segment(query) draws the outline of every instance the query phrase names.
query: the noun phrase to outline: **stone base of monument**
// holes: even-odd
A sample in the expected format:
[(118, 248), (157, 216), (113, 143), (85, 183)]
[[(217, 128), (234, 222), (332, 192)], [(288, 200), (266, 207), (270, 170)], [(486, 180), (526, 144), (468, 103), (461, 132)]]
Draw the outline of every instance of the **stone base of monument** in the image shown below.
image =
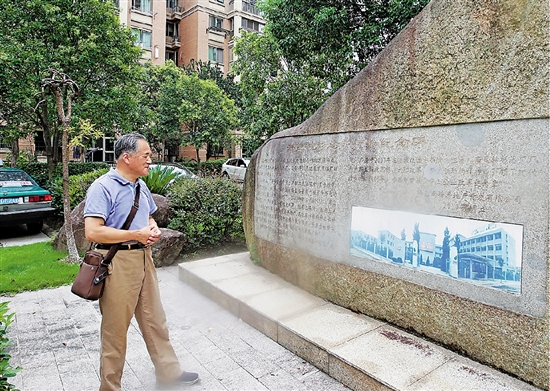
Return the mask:
[(529, 390), (539, 389), (501, 372), (466, 358), (452, 351), (382, 322), (327, 302), (300, 289), (267, 270), (252, 263), (249, 252), (179, 264), (179, 278), (263, 333), (332, 377), (354, 390)]

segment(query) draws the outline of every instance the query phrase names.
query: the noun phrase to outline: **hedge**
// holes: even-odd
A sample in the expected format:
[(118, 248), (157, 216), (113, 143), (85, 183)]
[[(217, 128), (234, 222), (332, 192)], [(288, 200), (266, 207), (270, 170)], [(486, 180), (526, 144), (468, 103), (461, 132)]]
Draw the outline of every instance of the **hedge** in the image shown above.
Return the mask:
[(232, 181), (220, 178), (207, 178), (195, 180), (186, 180), (175, 183), (170, 189), (167, 196), (168, 202), (173, 211), (173, 216), (167, 228), (183, 232), (188, 239), (190, 249), (198, 248), (219, 243), (224, 241), (229, 242), (244, 238), (241, 203), (242, 193), (241, 187)]

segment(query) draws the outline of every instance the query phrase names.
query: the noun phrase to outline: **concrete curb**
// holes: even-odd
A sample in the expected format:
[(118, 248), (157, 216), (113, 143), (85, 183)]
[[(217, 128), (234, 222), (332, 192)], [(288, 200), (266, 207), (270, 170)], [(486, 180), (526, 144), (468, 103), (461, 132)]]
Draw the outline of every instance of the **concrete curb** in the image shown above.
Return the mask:
[(180, 279), (286, 348), (353, 390), (493, 390), (497, 391), (514, 390), (540, 390), (530, 384), (459, 355), (449, 350), (372, 318), (348, 310), (329, 303), (298, 288), (266, 270), (253, 264), (247, 252), (179, 264), (179, 275)]

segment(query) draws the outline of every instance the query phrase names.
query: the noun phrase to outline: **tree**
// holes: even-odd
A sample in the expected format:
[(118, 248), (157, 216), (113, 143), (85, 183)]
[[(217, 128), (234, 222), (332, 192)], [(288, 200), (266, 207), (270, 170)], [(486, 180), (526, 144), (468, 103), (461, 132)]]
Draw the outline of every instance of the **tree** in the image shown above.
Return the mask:
[(450, 260), (450, 232), (447, 226), (444, 231), (444, 235), (442, 245), (442, 254), (440, 268), (441, 271), (446, 272), (448, 271), (448, 267)]
[(458, 233), (455, 235), (454, 242), (454, 246), (456, 247), (457, 251), (457, 263), (459, 266), (460, 262), (460, 249), (461, 241), (460, 236)]
[(183, 67), (187, 75), (196, 74), (201, 80), (213, 80), (221, 90), (225, 92), (228, 97), (232, 99), (237, 107), (240, 107), (241, 93), (238, 85), (235, 81), (235, 76), (230, 73), (224, 76), (223, 72), (214, 64), (210, 60), (207, 62), (203, 62), (202, 60), (196, 61), (192, 58), (189, 63)]
[(237, 57), (233, 64), (233, 71), (240, 76), (240, 85), (242, 103), (241, 126), (250, 138), (249, 146), (252, 150), (256, 149), (268, 138), (276, 132), (298, 125), (311, 116), (328, 96), (327, 83), (316, 77), (309, 75), (306, 70), (297, 68), (282, 55), (278, 44), (269, 33), (261, 34), (243, 32), (242, 36), (237, 40), (234, 51)]
[(178, 145), (190, 145), (195, 147), (197, 159), (200, 169), (200, 160), (199, 149), (206, 145), (217, 146), (225, 146), (231, 138), (231, 131), (237, 125), (237, 110), (232, 100), (211, 80), (201, 80), (196, 73), (186, 74), (181, 68), (177, 68), (173, 62), (168, 62), (166, 65), (148, 68), (148, 80), (144, 85), (149, 102), (149, 110), (154, 118), (153, 125), (150, 130), (156, 137)]
[(8, 0), (0, 0), (0, 13), (3, 19), (0, 27), (0, 110), (8, 126), (42, 131), (48, 162), (49, 172), (53, 174), (56, 163), (61, 160), (60, 149), (63, 127), (59, 120), (53, 89), (43, 87), (43, 80), (52, 77), (52, 71), (67, 75), (79, 89), (73, 100), (73, 109), (70, 121), (87, 118), (106, 131), (111, 133), (114, 128), (124, 131), (132, 127), (136, 118), (135, 111), (136, 106), (133, 76), (141, 51), (134, 43), (130, 30), (119, 23), (118, 12), (113, 2), (100, 0), (22, 0), (15, 2)]
[(202, 80), (193, 75), (186, 75), (176, 83), (176, 88), (184, 93), (177, 111), (177, 119), (185, 131), (183, 135), (183, 143), (195, 147), (199, 172), (201, 163), (199, 149), (205, 146), (226, 146), (231, 140), (231, 131), (237, 125), (237, 110), (232, 100), (211, 80)]
[(125, 96), (121, 92), (126, 82), (133, 79), (131, 75), (140, 57), (140, 49), (135, 46), (129, 29), (120, 25), (114, 3), (98, 0), (22, 0), (16, 3), (9, 0), (0, 0), (0, 12), (4, 18), (0, 28), (0, 111), (10, 126), (35, 127), (42, 130), (47, 154), (50, 178), (59, 159), (59, 145), (60, 137), (62, 144), (64, 211), (65, 224), (70, 261), (79, 260), (70, 221), (70, 203), (68, 189), (68, 157), (69, 133), (77, 100), (82, 101), (79, 118), (88, 118), (105, 126), (120, 127), (125, 123), (123, 116), (104, 110), (109, 107), (122, 108), (119, 103), (111, 103)]
[[(166, 86), (175, 85), (176, 81), (181, 77), (182, 71), (171, 61), (167, 61), (165, 65), (159, 66), (155, 66), (150, 62), (145, 64), (143, 73), (140, 80), (140, 107), (142, 117), (147, 119), (144, 125), (140, 130), (147, 138), (153, 150), (160, 154), (165, 147), (174, 144), (179, 146), (181, 143), (182, 131), (172, 112), (165, 113), (160, 111), (159, 95), (161, 90), (166, 89)], [(177, 102), (172, 106), (176, 107)]]
[[(414, 227), (412, 236), (414, 241), (416, 241), (417, 249), (417, 254), (416, 252), (417, 259), (417, 263), (420, 258), (421, 260), (420, 247), (420, 237), (419, 224), (418, 222), (414, 224)], [(418, 264), (414, 265), (417, 266), (418, 266)]]
[(280, 46), (281, 55), (300, 69), (308, 69), (309, 74), (330, 82), (333, 92), (349, 80), (382, 50), (430, 0), (364, 0), (262, 0), (259, 5), (268, 21), (265, 30), (273, 36)]

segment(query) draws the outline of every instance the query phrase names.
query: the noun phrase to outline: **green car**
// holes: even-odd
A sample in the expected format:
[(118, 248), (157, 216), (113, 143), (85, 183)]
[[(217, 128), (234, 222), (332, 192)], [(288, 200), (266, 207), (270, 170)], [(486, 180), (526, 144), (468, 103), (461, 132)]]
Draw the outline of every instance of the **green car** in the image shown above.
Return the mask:
[(32, 177), (22, 170), (14, 168), (5, 168), (0, 166), (0, 227), (12, 226), (22, 224), (26, 224), (29, 233), (37, 233), (41, 231), (44, 219), (53, 215), (55, 210), (51, 205), (52, 196), (50, 192), (42, 188), (36, 183)]

